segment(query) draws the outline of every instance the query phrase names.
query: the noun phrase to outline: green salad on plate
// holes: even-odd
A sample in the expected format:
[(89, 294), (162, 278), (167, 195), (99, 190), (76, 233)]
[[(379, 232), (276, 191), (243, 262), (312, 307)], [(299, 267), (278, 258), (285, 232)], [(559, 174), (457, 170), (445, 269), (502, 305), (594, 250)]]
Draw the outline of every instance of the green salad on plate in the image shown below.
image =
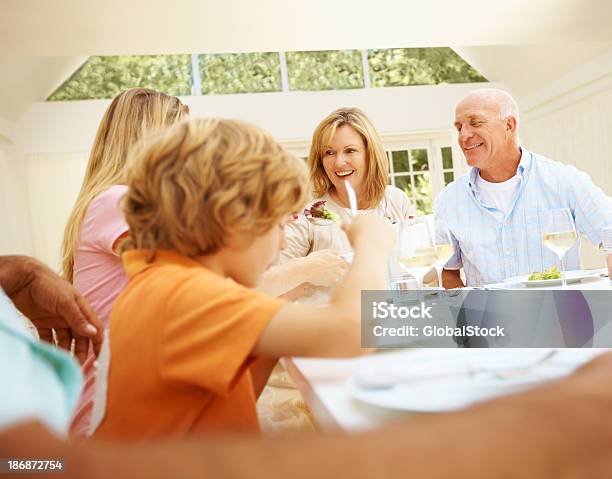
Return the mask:
[(545, 271), (541, 272), (534, 272), (528, 277), (528, 281), (552, 280), (553, 279), (561, 279), (561, 274), (558, 270), (556, 266), (552, 266), (551, 268)]

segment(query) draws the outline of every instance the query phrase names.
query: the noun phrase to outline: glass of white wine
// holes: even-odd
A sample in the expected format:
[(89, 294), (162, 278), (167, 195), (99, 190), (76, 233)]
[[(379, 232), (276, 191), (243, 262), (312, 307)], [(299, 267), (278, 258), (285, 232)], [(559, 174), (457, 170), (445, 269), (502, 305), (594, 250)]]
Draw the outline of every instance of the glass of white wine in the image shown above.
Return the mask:
[(552, 251), (559, 257), (561, 265), (561, 273), (562, 285), (564, 288), (567, 284), (565, 270), (565, 259), (567, 253), (577, 240), (577, 235), (573, 218), (569, 208), (561, 208), (549, 210), (546, 215), (543, 227), (543, 244)]
[(438, 282), (439, 288), (443, 289), (442, 276), (442, 271), (445, 265), (452, 256), (454, 252), (454, 247), (452, 241), (450, 232), (444, 220), (436, 219), (434, 228), (435, 234), (434, 238), (436, 255), (437, 259), (435, 265), (436, 272), (438, 277)]
[(423, 277), (428, 273), (438, 260), (436, 252), (435, 237), (430, 222), (422, 218), (418, 218), (402, 225), (400, 232), (398, 262), (403, 269), (416, 278), (418, 288), (423, 288)]

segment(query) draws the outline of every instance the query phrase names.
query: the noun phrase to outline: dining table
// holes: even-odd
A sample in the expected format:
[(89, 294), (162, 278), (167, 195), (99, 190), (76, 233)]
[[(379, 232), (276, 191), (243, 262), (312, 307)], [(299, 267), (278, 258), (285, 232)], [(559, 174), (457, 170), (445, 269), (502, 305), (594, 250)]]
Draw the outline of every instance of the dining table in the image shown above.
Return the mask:
[[(431, 374), (436, 374), (435, 367), (440, 364), (441, 358), (447, 365), (467, 354), (478, 354), (475, 349), (455, 348), (413, 348), (411, 349), (384, 349), (358, 357), (343, 359), (295, 358), (284, 358), (282, 362), (308, 406), (316, 423), (321, 430), (361, 431), (379, 427), (389, 423), (404, 421), (419, 415), (437, 413), (421, 407), (414, 411), (407, 408), (376, 404), (359, 397), (355, 392), (355, 377), (364, 371), (382, 371), (394, 369), (400, 363), (408, 375), (412, 368), (423, 370), (423, 362), (432, 361)], [(607, 349), (600, 348), (557, 349), (564, 363), (568, 366), (563, 374), (568, 374), (574, 369)], [(610, 280), (603, 270), (598, 270), (576, 283), (567, 285), (564, 289), (573, 290), (612, 290)], [(453, 392), (453, 382), (440, 380), (440, 395), (444, 396), (445, 392), (452, 396)], [(518, 358), (530, 354), (533, 359), (537, 353), (537, 348), (514, 350)], [(523, 284), (499, 283), (489, 286), (493, 288), (523, 289)], [(502, 349), (496, 350), (489, 349), (489, 354), (494, 354)], [(421, 404), (427, 404), (428, 398), (422, 398)], [(553, 289), (563, 289), (557, 285), (549, 287)]]

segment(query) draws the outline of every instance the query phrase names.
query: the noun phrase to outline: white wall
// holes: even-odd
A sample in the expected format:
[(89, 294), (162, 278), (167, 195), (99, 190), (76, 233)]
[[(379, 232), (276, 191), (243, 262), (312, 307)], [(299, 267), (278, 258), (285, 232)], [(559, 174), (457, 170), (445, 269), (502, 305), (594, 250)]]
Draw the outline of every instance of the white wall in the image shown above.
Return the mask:
[(589, 173), (591, 177), (608, 195), (612, 195), (612, 85), (609, 89), (595, 93), (585, 98), (555, 110), (530, 119), (525, 122), (521, 131), (522, 140), (526, 147), (558, 161), (571, 164)]
[(13, 124), (0, 117), (0, 255), (11, 254), (32, 254), (31, 238), (24, 168), (24, 162), (16, 160), (13, 141)]
[[(363, 109), (372, 119), (381, 133), (387, 134), (426, 131), (449, 131), (452, 127), (455, 103), (476, 85), (455, 85), (379, 88), (323, 92), (304, 92), (216, 95), (184, 98), (194, 116), (220, 116), (250, 121), (266, 129), (281, 141), (308, 139), (317, 123), (333, 109), (343, 106), (357, 106)], [(100, 118), (109, 103), (108, 99), (72, 102), (44, 102), (34, 103), (15, 125), (15, 142), (22, 153), (56, 153), (88, 151)]]
[[(522, 143), (528, 148), (556, 160), (573, 165), (589, 174), (596, 185), (602, 188), (607, 195), (612, 196), (612, 52), (609, 52), (571, 72), (552, 83), (544, 90), (535, 92), (524, 99), (525, 113), (521, 128)], [(603, 254), (587, 241), (582, 241), (582, 258), (584, 267), (604, 267)]]

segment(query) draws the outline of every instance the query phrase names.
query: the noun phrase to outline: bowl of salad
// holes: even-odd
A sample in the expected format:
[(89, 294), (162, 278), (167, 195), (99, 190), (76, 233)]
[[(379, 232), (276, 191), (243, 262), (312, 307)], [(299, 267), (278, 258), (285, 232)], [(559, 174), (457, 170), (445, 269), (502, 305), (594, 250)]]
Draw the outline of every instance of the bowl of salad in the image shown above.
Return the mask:
[(304, 209), (304, 214), (309, 222), (316, 225), (321, 226), (329, 226), (339, 221), (339, 217), (337, 215), (326, 207), (326, 200), (321, 200), (314, 203), (308, 208)]

